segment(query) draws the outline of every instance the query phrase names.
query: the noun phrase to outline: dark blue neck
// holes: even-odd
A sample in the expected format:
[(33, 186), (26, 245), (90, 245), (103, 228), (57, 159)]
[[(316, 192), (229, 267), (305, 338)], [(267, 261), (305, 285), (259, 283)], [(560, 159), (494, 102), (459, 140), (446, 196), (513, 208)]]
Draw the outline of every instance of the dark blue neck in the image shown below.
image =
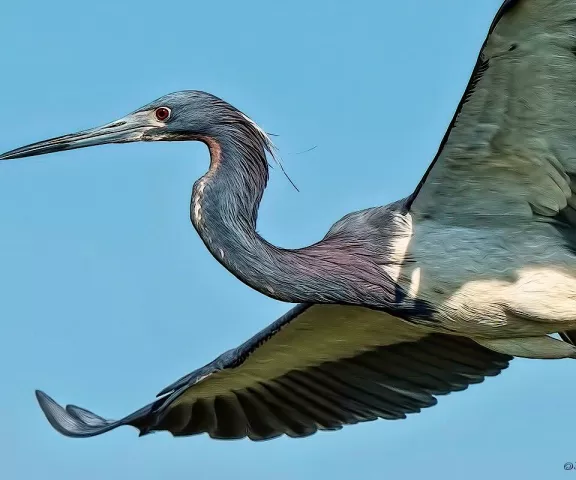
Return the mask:
[[(361, 255), (356, 255), (357, 242), (347, 242), (337, 238), (327, 239), (308, 247), (295, 250), (281, 249), (270, 244), (256, 233), (257, 212), (268, 178), (268, 166), (264, 150), (261, 145), (256, 155), (252, 142), (248, 145), (232, 141), (228, 135), (199, 139), (208, 145), (211, 155), (210, 170), (194, 184), (191, 206), (191, 220), (203, 241), (214, 257), (242, 282), (270, 297), (290, 302), (369, 304), (371, 299), (375, 306), (388, 306), (394, 293), (394, 287), (385, 277), (381, 268)], [(367, 284), (369, 274), (372, 285)], [(355, 281), (355, 271), (359, 275)]]

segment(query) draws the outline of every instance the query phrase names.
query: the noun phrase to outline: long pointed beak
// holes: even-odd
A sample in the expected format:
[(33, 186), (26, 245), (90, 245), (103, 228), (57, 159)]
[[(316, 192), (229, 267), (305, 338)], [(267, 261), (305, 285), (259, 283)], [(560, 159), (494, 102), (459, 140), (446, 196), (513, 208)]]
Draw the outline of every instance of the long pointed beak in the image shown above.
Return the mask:
[(81, 148), (112, 143), (123, 143), (140, 141), (146, 131), (155, 127), (146, 122), (146, 119), (136, 115), (129, 115), (121, 120), (99, 127), (72, 134), (66, 135), (35, 143), (15, 149), (0, 155), (0, 160), (6, 160), (39, 155)]

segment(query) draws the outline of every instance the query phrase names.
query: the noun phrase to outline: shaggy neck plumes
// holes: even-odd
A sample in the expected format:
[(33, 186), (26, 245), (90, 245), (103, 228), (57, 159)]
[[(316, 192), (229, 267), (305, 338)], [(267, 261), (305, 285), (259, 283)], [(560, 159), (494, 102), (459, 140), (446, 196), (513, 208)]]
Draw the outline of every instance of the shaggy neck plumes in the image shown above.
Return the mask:
[(291, 302), (334, 303), (367, 303), (367, 299), (373, 298), (374, 306), (389, 307), (394, 288), (384, 277), (381, 268), (357, 254), (358, 244), (335, 238), (324, 240), (312, 246), (296, 250), (288, 250), (275, 247), (256, 234), (256, 225), (258, 209), (268, 178), (268, 165), (265, 150), (270, 147), (261, 131), (249, 123), (227, 124), (211, 135), (197, 138), (208, 145), (211, 157), (210, 171), (195, 183), (191, 205), (191, 219), (200, 236), (215, 258), (239, 279), (253, 288), (273, 298)]
[(242, 281), (265, 294), (275, 296), (284, 300), (293, 300), (291, 295), (273, 278), (278, 265), (274, 264), (272, 256), (276, 254), (276, 249), (261, 238), (256, 232), (256, 224), (259, 205), (268, 179), (268, 166), (266, 156), (265, 145), (258, 132), (246, 125), (239, 123), (220, 128), (215, 135), (197, 138), (208, 146), (211, 159), (209, 171), (195, 183), (191, 203), (191, 220), (209, 250), (226, 268)]

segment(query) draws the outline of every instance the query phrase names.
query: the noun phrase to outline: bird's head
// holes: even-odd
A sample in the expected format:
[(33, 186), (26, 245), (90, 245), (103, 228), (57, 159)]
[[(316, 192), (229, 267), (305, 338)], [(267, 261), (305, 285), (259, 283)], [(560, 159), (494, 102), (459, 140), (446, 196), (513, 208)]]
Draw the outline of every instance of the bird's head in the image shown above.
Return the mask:
[(268, 150), (272, 145), (265, 133), (246, 116), (226, 102), (208, 93), (199, 91), (182, 91), (166, 95), (118, 120), (99, 127), (46, 140), (15, 149), (0, 155), (0, 160), (5, 160), (46, 154), (61, 151), (112, 143), (124, 143), (142, 141), (170, 141), (197, 140), (216, 137), (231, 126), (239, 126), (258, 139), (261, 146)]

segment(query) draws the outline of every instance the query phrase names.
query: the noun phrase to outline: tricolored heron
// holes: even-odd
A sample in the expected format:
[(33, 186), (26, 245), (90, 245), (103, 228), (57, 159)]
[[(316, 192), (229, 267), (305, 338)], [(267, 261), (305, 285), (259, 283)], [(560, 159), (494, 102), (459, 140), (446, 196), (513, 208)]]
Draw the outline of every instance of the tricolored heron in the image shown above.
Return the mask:
[[(296, 250), (278, 249), (255, 233), (257, 210), (268, 179), (267, 153), (273, 153), (270, 139), (253, 121), (221, 99), (197, 90), (169, 94), (117, 121), (98, 128), (29, 145), (1, 155), (4, 160), (104, 144), (143, 141), (203, 141), (209, 148), (211, 161), (208, 173), (194, 184), (190, 220), (214, 257), (240, 280), (274, 299), (300, 304), (255, 336), (162, 390), (155, 401), (118, 421), (110, 421), (73, 405), (62, 408), (41, 391), (36, 395), (49, 422), (64, 435), (82, 437), (97, 435), (123, 425), (135, 426), (143, 434), (163, 429), (179, 436), (205, 432), (216, 438), (268, 439), (284, 434), (296, 437), (378, 418), (397, 419), (436, 403), (436, 396), (463, 389), (503, 370), (514, 356), (530, 358), (576, 358), (576, 268), (576, 0), (506, 0), (494, 20), (467, 89), (430, 169), (410, 196), (393, 204), (352, 213), (337, 222), (319, 243)], [(562, 340), (549, 336), (561, 332)]]

